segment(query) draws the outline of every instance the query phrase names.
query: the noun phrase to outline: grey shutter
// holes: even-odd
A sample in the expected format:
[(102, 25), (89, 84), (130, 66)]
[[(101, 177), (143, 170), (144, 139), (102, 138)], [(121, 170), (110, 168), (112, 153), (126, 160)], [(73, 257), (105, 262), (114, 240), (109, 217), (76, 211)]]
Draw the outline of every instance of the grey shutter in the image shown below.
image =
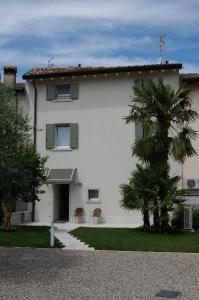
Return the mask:
[(134, 84), (135, 82), (135, 87), (140, 89), (141, 88), (143, 87), (143, 79), (135, 79)]
[(150, 84), (152, 80), (150, 79), (144, 79), (143, 81), (143, 85), (144, 87), (148, 87)]
[(143, 128), (141, 124), (139, 123), (135, 123), (135, 142), (141, 138), (143, 138)]
[(71, 92), (70, 90), (71, 95), (71, 99), (73, 99), (74, 100), (79, 98), (79, 83), (73, 82), (75, 83), (71, 83)]
[(55, 125), (53, 124), (46, 124), (46, 149), (53, 149), (54, 147), (54, 131)]
[(79, 127), (78, 123), (71, 123), (70, 126), (70, 145), (71, 149), (77, 149), (79, 146)]
[(57, 87), (54, 85), (47, 85), (47, 100), (52, 101), (50, 100), (55, 100), (57, 97)]

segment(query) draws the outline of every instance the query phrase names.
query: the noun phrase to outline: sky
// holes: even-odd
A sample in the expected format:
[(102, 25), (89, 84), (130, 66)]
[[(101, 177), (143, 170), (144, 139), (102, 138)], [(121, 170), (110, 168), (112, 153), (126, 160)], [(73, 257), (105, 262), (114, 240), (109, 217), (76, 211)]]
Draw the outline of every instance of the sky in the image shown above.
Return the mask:
[(165, 36), (165, 49), (163, 56), (166, 60), (183, 64), (182, 72), (199, 72), (199, 0), (73, 0), (0, 0), (0, 73), (3, 65), (18, 65), (18, 81), (22, 80), (21, 75), (32, 68), (40, 66), (48, 66), (48, 61), (52, 58), (51, 63), (55, 66), (76, 66), (80, 64), (84, 66), (112, 66), (150, 64), (160, 63), (159, 36)]

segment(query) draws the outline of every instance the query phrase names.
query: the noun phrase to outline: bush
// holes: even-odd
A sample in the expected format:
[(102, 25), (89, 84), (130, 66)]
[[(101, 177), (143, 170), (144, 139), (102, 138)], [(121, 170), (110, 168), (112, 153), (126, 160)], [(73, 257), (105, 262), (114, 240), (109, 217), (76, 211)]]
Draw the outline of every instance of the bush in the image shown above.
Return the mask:
[(199, 209), (195, 209), (193, 212), (193, 227), (196, 231), (197, 230), (199, 229)]
[(184, 206), (183, 204), (179, 204), (175, 210), (174, 209), (173, 215), (171, 221), (171, 225), (177, 229), (178, 230), (182, 230), (184, 227)]

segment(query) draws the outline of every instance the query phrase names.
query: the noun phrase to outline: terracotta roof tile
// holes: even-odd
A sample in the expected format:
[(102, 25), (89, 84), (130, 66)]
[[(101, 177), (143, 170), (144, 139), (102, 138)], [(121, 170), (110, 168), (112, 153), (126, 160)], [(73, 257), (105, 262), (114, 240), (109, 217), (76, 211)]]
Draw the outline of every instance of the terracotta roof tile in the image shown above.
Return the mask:
[(182, 81), (187, 82), (198, 82), (199, 80), (199, 73), (183, 73), (185, 74), (180, 74), (180, 77)]
[(25, 83), (16, 83), (15, 87), (15, 91), (18, 93), (22, 93), (25, 92)]
[(50, 77), (68, 76), (79, 75), (99, 74), (110, 73), (118, 72), (137, 71), (153, 70), (172, 69), (181, 69), (182, 65), (183, 64), (154, 64), (150, 65), (145, 65), (127, 66), (105, 67), (38, 67), (31, 70), (26, 73), (21, 77), (24, 79), (43, 78)]

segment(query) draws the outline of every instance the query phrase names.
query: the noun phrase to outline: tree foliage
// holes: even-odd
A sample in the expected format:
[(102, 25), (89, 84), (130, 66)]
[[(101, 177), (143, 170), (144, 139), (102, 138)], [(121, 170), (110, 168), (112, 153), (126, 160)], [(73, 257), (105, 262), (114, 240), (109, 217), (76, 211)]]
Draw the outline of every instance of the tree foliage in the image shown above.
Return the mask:
[(41, 186), (46, 181), (45, 168), (46, 158), (41, 157), (38, 153), (35, 152), (31, 142), (30, 131), (30, 127), (28, 122), (28, 118), (23, 116), (21, 112), (16, 109), (15, 96), (14, 92), (12, 90), (2, 86), (0, 89), (0, 166), (0, 203), (3, 209), (4, 221), (4, 226), (8, 231), (10, 227), (10, 219), (15, 201), (20, 199), (26, 201), (39, 200), (37, 195)]
[[(151, 174), (148, 178), (148, 182), (142, 185), (142, 194), (145, 188), (149, 184), (154, 197), (152, 202), (154, 219), (154, 227), (158, 230), (167, 230), (169, 222), (169, 213), (173, 208), (174, 204), (179, 201), (179, 197), (183, 193), (176, 188), (179, 180), (178, 176), (171, 177), (169, 159), (172, 158), (182, 164), (186, 158), (197, 154), (192, 145), (192, 140), (196, 138), (197, 132), (192, 129), (190, 125), (193, 121), (197, 119), (198, 115), (195, 111), (191, 109), (191, 99), (189, 90), (176, 90), (161, 80), (155, 81), (151, 81), (146, 85), (141, 88), (134, 87), (135, 96), (133, 102), (130, 106), (130, 111), (129, 116), (125, 117), (126, 123), (140, 123), (143, 127), (143, 137), (138, 140), (133, 144), (132, 149), (133, 155), (137, 156), (144, 166), (142, 170), (146, 175)], [(150, 212), (151, 198), (151, 192), (146, 193), (145, 201), (148, 205)], [(135, 182), (137, 187), (143, 180), (136, 181), (137, 173), (134, 173), (129, 183), (131, 186), (131, 181)], [(124, 189), (127, 186), (123, 186), (123, 204), (125, 205)], [(137, 165), (137, 172), (140, 174), (141, 169)], [(142, 199), (142, 195), (139, 194), (139, 199)]]

